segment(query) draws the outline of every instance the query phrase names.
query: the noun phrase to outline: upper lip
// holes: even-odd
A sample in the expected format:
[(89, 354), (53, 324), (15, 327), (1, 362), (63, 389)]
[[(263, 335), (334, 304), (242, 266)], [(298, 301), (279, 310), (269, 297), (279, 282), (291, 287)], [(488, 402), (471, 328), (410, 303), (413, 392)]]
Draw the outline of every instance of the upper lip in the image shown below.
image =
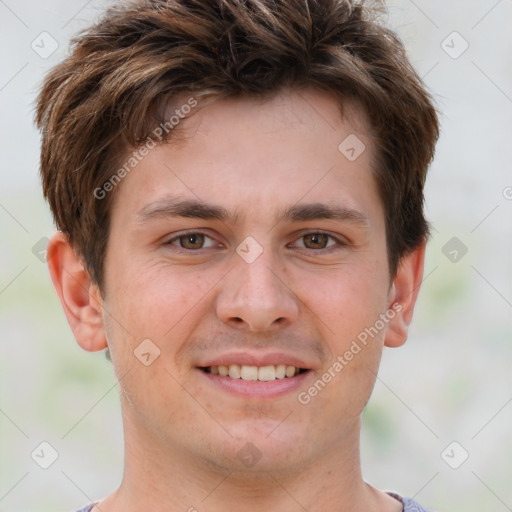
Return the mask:
[(250, 366), (258, 366), (258, 367), (283, 364), (289, 366), (294, 366), (303, 369), (312, 369), (312, 364), (304, 361), (296, 356), (279, 352), (275, 352), (263, 354), (259, 354), (246, 352), (229, 352), (208, 360), (203, 364), (199, 364), (198, 367), (225, 366), (236, 364)]

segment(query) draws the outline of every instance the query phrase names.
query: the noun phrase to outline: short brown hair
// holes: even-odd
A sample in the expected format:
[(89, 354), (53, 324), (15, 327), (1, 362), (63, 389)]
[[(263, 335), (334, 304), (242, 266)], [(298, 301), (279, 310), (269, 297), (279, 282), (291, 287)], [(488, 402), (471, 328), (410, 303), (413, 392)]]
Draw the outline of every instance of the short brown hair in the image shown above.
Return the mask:
[[(107, 10), (100, 20), (73, 40), (70, 55), (46, 76), (37, 100), (36, 124), (42, 132), (41, 173), (44, 194), (50, 205), (58, 229), (67, 235), (73, 247), (83, 260), (93, 280), (103, 289), (103, 263), (109, 234), (109, 214), (114, 191), (99, 201), (93, 192), (110, 179), (126, 151), (140, 146), (155, 127), (164, 122), (165, 106), (181, 93), (218, 98), (232, 96), (265, 97), (283, 87), (312, 87), (333, 93), (340, 102), (351, 100), (363, 108), (369, 119), (377, 150), (376, 181), (385, 212), (387, 249), (390, 274), (394, 276), (401, 258), (428, 238), (429, 228), (423, 212), (423, 186), (439, 133), (437, 114), (430, 95), (409, 62), (399, 37), (380, 23), (383, 6), (361, 0), (142, 0), (119, 3)], [(170, 131), (162, 141), (169, 142)]]

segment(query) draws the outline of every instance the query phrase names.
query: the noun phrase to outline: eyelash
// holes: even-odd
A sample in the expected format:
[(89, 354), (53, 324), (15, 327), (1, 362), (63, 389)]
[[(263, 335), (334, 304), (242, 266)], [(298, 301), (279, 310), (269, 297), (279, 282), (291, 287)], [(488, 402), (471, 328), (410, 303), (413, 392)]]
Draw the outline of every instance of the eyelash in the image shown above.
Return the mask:
[[(319, 252), (328, 251), (338, 248), (342, 248), (350, 245), (342, 240), (329, 232), (320, 230), (315, 231), (309, 231), (304, 233), (300, 235), (297, 239), (298, 240), (308, 235), (325, 235), (336, 242), (336, 244), (320, 249), (310, 249), (305, 247), (300, 249), (302, 250)], [(175, 245), (171, 242), (179, 241), (180, 238), (190, 235), (203, 235), (207, 238), (214, 240), (208, 234), (202, 231), (188, 231), (180, 234), (165, 242), (164, 245)], [(183, 251), (190, 253), (194, 252), (198, 252), (204, 249), (209, 249), (203, 247), (199, 249), (187, 249), (180, 246), (176, 245), (177, 248)]]

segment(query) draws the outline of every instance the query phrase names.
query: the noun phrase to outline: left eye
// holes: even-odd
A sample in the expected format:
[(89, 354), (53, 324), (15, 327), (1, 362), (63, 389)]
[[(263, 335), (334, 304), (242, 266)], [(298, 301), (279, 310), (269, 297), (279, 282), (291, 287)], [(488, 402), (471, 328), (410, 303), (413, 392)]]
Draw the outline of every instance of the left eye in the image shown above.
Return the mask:
[[(309, 233), (302, 236), (298, 239), (303, 241), (304, 248), (309, 249), (324, 249), (333, 245), (336, 245), (336, 241), (332, 236), (325, 233), (317, 232), (319, 233)], [(329, 246), (328, 243), (330, 238), (333, 242)]]

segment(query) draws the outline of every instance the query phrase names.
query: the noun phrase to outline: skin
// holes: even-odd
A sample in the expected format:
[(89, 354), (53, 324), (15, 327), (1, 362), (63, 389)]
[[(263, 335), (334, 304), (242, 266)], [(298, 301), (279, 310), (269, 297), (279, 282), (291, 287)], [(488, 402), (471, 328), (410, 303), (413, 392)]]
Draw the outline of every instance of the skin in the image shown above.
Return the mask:
[[(116, 188), (105, 266), (105, 288), (102, 295), (61, 232), (54, 235), (47, 251), (51, 277), (76, 340), (84, 350), (95, 351), (109, 347), (120, 389), (125, 441), (125, 472), (119, 489), (100, 502), (92, 512), (132, 512), (145, 509), (221, 512), (242, 505), (249, 512), (273, 510), (321, 512), (360, 511), (399, 512), (403, 505), (363, 481), (358, 450), (361, 415), (373, 389), (383, 347), (397, 347), (405, 342), (423, 272), (425, 245), (408, 254), (391, 282), (386, 257), (384, 212), (372, 174), (375, 155), (366, 118), (361, 110), (347, 103), (342, 119), (335, 98), (313, 89), (299, 91), (281, 90), (268, 100), (224, 99), (198, 109), (180, 124), (177, 143), (156, 146)], [(233, 349), (264, 353), (276, 350), (302, 358), (311, 369), (299, 389), (277, 397), (241, 397), (212, 386), (196, 366)], [(216, 205), (238, 214), (236, 221), (162, 216), (143, 223), (137, 221), (139, 211), (154, 201), (168, 201), (170, 196)], [(358, 334), (375, 323), (395, 303), (402, 307), (377, 335), (305, 406), (297, 400), (298, 391), (305, 391), (347, 351)], [(277, 213), (289, 206), (320, 203), (356, 210), (366, 218), (366, 223), (324, 218), (296, 221), (277, 221)], [(349, 161), (337, 148), (349, 134), (356, 134), (367, 148), (355, 161)], [(161, 355), (147, 367), (134, 356), (134, 350), (146, 338), (159, 348)], [(249, 264), (235, 250), (250, 235), (264, 251)], [(252, 467), (246, 467), (236, 454), (250, 441), (262, 456)], [(180, 236), (186, 231), (199, 231), (208, 236), (192, 244)], [(310, 237), (319, 231), (330, 233), (336, 238)]]

